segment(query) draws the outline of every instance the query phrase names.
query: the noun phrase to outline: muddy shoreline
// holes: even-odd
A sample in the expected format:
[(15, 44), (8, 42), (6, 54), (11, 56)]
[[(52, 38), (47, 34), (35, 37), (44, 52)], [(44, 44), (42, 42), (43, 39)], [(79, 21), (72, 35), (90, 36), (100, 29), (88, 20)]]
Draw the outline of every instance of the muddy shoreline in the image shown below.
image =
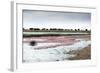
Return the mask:
[(89, 45), (89, 46), (84, 48), (81, 50), (70, 51), (69, 54), (72, 54), (76, 56), (73, 57), (67, 59), (69, 60), (84, 60), (91, 59), (91, 45)]

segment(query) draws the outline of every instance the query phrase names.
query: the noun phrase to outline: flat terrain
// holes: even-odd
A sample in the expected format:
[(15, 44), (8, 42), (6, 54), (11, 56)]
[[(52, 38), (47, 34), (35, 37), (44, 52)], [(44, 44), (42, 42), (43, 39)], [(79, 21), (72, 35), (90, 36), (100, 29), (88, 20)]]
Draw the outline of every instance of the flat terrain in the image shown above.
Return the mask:
[[(82, 34), (84, 35), (80, 34), (82, 35), (68, 35), (64, 36), (66, 35), (58, 36), (40, 36), (24, 37), (23, 40), (23, 46), (24, 44), (23, 48), (25, 53), (22, 54), (24, 54), (23, 56), (25, 57), (23, 57), (25, 61), (37, 61), (35, 62), (40, 61), (56, 61), (67, 60), (65, 59), (70, 60), (82, 60), (91, 59), (91, 47), (90, 40), (91, 42), (91, 37), (90, 35), (86, 35)], [(30, 42), (34, 42), (33, 41), (37, 43), (34, 45), (30, 45)]]
[[(45, 36), (37, 37), (33, 37), (23, 38), (23, 42), (27, 42), (28, 43), (34, 41), (39, 44), (34, 46), (33, 47), (37, 49), (41, 49), (53, 47), (62, 46), (67, 45), (71, 45), (77, 42), (78, 42), (80, 41), (75, 39), (81, 39), (90, 40), (90, 36), (88, 35), (75, 35), (73, 36)], [(46, 45), (47, 44), (49, 45)]]
[(71, 60), (80, 60), (91, 59), (91, 46), (89, 45), (90, 46), (86, 47), (83, 49), (82, 50), (70, 51), (69, 54), (74, 54), (75, 56), (68, 59)]

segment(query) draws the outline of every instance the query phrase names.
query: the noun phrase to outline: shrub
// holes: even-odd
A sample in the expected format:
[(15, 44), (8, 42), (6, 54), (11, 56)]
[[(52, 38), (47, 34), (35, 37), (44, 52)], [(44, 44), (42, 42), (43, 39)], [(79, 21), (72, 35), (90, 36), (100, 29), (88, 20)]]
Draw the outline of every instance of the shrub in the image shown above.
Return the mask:
[(35, 41), (31, 41), (30, 44), (31, 46), (35, 46), (36, 44), (36, 42)]

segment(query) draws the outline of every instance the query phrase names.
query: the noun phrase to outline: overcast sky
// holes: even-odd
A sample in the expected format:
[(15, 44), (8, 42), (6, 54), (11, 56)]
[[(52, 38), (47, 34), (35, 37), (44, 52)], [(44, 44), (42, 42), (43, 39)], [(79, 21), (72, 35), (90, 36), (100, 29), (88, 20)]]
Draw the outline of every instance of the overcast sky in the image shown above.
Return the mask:
[(23, 10), (23, 27), (26, 28), (57, 28), (72, 29), (79, 29), (77, 28), (82, 29), (90, 29), (91, 25), (91, 14), (89, 13), (85, 13), (71, 12), (60, 12), (46, 11), (38, 11), (34, 10), (36, 11), (32, 10)]

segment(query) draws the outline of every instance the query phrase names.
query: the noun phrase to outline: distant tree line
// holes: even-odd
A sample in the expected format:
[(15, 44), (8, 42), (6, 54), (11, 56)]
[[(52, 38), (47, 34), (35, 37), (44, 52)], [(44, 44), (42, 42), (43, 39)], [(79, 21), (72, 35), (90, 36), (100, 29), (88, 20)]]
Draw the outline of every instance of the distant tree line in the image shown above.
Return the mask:
[(51, 28), (49, 29), (45, 28), (39, 29), (41, 28), (31, 28), (27, 29), (23, 28), (23, 31), (81, 31), (90, 32), (90, 30), (86, 29), (85, 30), (79, 29), (68, 29), (56, 28)]

